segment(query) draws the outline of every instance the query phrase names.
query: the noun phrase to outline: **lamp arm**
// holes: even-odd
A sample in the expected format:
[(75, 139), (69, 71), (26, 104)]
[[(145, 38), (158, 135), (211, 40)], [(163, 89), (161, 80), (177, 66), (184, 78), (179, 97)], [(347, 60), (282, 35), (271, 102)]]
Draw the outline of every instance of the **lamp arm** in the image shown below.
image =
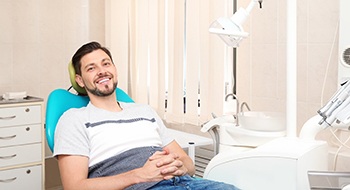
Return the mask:
[[(247, 14), (249, 15), (252, 10), (257, 3), (259, 2), (260, 6), (262, 2), (262, 0), (252, 0), (249, 4), (246, 9)], [(261, 9), (261, 6), (260, 7)]]
[[(235, 13), (231, 18), (232, 21), (239, 25), (242, 25), (246, 20), (253, 9), (258, 2), (260, 3), (260, 6), (262, 2), (262, 0), (251, 0), (251, 1), (247, 7), (246, 9), (242, 8), (242, 7), (238, 9)], [(261, 9), (261, 5), (260, 7)]]

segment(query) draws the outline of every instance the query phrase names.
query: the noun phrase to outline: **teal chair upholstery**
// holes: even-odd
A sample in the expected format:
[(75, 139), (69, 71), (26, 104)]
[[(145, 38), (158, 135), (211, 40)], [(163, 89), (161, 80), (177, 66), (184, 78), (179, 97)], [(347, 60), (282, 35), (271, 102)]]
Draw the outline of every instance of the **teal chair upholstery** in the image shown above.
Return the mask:
[[(83, 96), (74, 94), (64, 89), (57, 89), (52, 91), (49, 96), (47, 101), (46, 110), (46, 120), (45, 127), (46, 137), (49, 148), (53, 151), (54, 145), (54, 135), (57, 123), (62, 114), (66, 111), (71, 108), (78, 108), (86, 106), (88, 104), (89, 100), (88, 96)], [(117, 96), (117, 100), (121, 102), (135, 102), (122, 90), (118, 88), (116, 90)]]

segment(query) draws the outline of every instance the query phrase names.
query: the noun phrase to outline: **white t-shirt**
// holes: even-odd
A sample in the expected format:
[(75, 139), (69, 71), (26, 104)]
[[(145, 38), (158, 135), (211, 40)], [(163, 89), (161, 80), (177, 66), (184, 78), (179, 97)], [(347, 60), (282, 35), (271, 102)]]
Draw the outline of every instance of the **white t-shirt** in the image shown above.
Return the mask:
[(157, 114), (150, 106), (132, 103), (120, 103), (123, 110), (119, 112), (112, 112), (97, 108), (90, 102), (87, 106), (79, 109), (73, 108), (65, 112), (60, 118), (56, 128), (55, 137), (54, 156), (61, 155), (80, 155), (89, 157), (89, 167), (104, 160), (121, 153), (134, 148), (149, 146), (157, 146), (162, 147), (175, 140), (169, 136), (167, 129)]

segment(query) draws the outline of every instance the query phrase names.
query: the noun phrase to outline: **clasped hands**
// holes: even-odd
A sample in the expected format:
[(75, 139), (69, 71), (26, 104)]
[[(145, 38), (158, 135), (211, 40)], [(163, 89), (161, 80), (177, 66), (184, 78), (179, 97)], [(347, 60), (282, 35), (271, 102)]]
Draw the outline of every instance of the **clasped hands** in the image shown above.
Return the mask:
[(150, 156), (148, 160), (143, 167), (142, 167), (147, 174), (146, 173), (147, 177), (150, 181), (157, 181), (170, 179), (176, 176), (181, 176), (186, 174), (187, 173), (187, 169), (184, 165), (182, 161), (180, 160), (178, 155), (174, 153), (169, 153), (169, 151), (165, 149), (163, 151), (159, 151), (155, 152), (152, 156)]

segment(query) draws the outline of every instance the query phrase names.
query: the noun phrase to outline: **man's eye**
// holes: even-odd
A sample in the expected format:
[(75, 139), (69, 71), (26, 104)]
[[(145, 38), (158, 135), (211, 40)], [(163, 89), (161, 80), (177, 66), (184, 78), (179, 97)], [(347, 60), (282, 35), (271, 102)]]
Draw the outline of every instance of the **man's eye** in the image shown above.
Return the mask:
[(93, 71), (95, 69), (93, 67), (89, 67), (88, 69), (87, 67), (87, 71)]

